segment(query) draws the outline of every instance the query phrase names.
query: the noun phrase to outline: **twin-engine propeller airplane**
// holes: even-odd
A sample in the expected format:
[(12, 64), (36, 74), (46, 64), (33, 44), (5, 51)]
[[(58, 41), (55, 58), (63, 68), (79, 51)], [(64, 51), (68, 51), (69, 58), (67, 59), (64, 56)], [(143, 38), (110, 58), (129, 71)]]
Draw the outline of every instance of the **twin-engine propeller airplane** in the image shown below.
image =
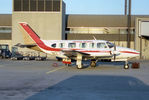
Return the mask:
[(109, 41), (99, 40), (42, 40), (32, 29), (27, 23), (23, 22), (22, 22), (18, 24), (20, 24), (22, 31), (22, 32), (24, 35), (24, 40), (25, 44), (23, 45), (20, 44), (16, 46), (22, 47), (26, 47), (35, 50), (43, 52), (48, 54), (53, 55), (57, 57), (62, 59), (62, 62), (68, 65), (69, 65), (73, 62), (71, 61), (76, 61), (76, 65), (78, 69), (84, 68), (83, 67), (83, 60), (88, 60), (91, 62), (90, 65), (92, 67), (96, 67), (96, 63), (99, 61), (123, 61), (125, 62), (124, 67), (125, 69), (129, 69), (128, 60), (132, 58), (138, 57), (140, 53), (137, 51), (132, 49), (121, 47), (116, 46), (110, 42)]

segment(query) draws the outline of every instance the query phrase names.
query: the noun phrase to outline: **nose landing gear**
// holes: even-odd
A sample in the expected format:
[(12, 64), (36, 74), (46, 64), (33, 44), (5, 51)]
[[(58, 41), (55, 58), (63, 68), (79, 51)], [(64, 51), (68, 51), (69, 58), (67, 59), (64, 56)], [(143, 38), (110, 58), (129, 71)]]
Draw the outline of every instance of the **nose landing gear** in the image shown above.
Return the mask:
[(125, 60), (124, 69), (129, 69), (129, 65), (127, 60), (126, 62)]
[(92, 67), (96, 67), (96, 60), (91, 60), (90, 66)]

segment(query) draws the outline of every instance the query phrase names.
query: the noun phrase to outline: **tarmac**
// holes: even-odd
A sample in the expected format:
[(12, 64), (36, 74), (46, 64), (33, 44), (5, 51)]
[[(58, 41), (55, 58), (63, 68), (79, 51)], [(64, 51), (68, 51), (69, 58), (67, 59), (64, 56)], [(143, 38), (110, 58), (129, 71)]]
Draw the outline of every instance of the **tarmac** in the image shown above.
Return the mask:
[(0, 60), (0, 100), (149, 100), (149, 61), (140, 61), (140, 69), (131, 69), (131, 68), (127, 70), (123, 69), (123, 63), (101, 63), (99, 62), (97, 67), (95, 68), (88, 67), (88, 63), (86, 61), (86, 67), (83, 69), (77, 69), (74, 65), (70, 67), (66, 66), (60, 62), (54, 61), (18, 61), (4, 60)]

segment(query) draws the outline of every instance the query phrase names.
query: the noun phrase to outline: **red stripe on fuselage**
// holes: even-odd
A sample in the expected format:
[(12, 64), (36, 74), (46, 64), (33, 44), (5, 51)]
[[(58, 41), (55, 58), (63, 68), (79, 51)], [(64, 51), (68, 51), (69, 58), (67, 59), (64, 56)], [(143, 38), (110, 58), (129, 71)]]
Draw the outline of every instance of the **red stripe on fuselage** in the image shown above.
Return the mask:
[(41, 39), (36, 35), (36, 33), (29, 27), (30, 26), (24, 23), (20, 23), (20, 24), (28, 34), (37, 44), (39, 47), (45, 50), (52, 51), (61, 51), (61, 49), (51, 48), (45, 45), (43, 41), (39, 40)]
[(81, 51), (79, 52), (91, 53), (110, 53), (110, 51)]
[(140, 53), (128, 51), (121, 51), (119, 52), (124, 53), (135, 54), (140, 54)]

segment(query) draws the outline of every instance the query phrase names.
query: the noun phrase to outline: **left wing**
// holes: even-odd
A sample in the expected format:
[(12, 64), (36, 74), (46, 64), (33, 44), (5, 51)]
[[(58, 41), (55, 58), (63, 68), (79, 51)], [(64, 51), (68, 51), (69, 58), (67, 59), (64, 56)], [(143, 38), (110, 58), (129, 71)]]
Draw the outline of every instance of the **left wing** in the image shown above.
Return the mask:
[(81, 54), (83, 58), (95, 58), (95, 57), (99, 59), (107, 59), (105, 58), (110, 59), (113, 57), (113, 56), (110, 51), (104, 50), (97, 50), (93, 51), (81, 50), (72, 50), (68, 49), (70, 50), (65, 49), (67, 50), (63, 50), (61, 51), (65, 54), (64, 55), (70, 58), (73, 57), (77, 57), (78, 54)]
[(65, 56), (70, 57), (76, 57), (78, 53), (82, 55), (84, 57), (89, 57), (90, 55), (90, 54), (79, 51), (75, 50), (69, 50), (71, 49), (67, 50), (62, 50), (62, 52), (63, 52)]

